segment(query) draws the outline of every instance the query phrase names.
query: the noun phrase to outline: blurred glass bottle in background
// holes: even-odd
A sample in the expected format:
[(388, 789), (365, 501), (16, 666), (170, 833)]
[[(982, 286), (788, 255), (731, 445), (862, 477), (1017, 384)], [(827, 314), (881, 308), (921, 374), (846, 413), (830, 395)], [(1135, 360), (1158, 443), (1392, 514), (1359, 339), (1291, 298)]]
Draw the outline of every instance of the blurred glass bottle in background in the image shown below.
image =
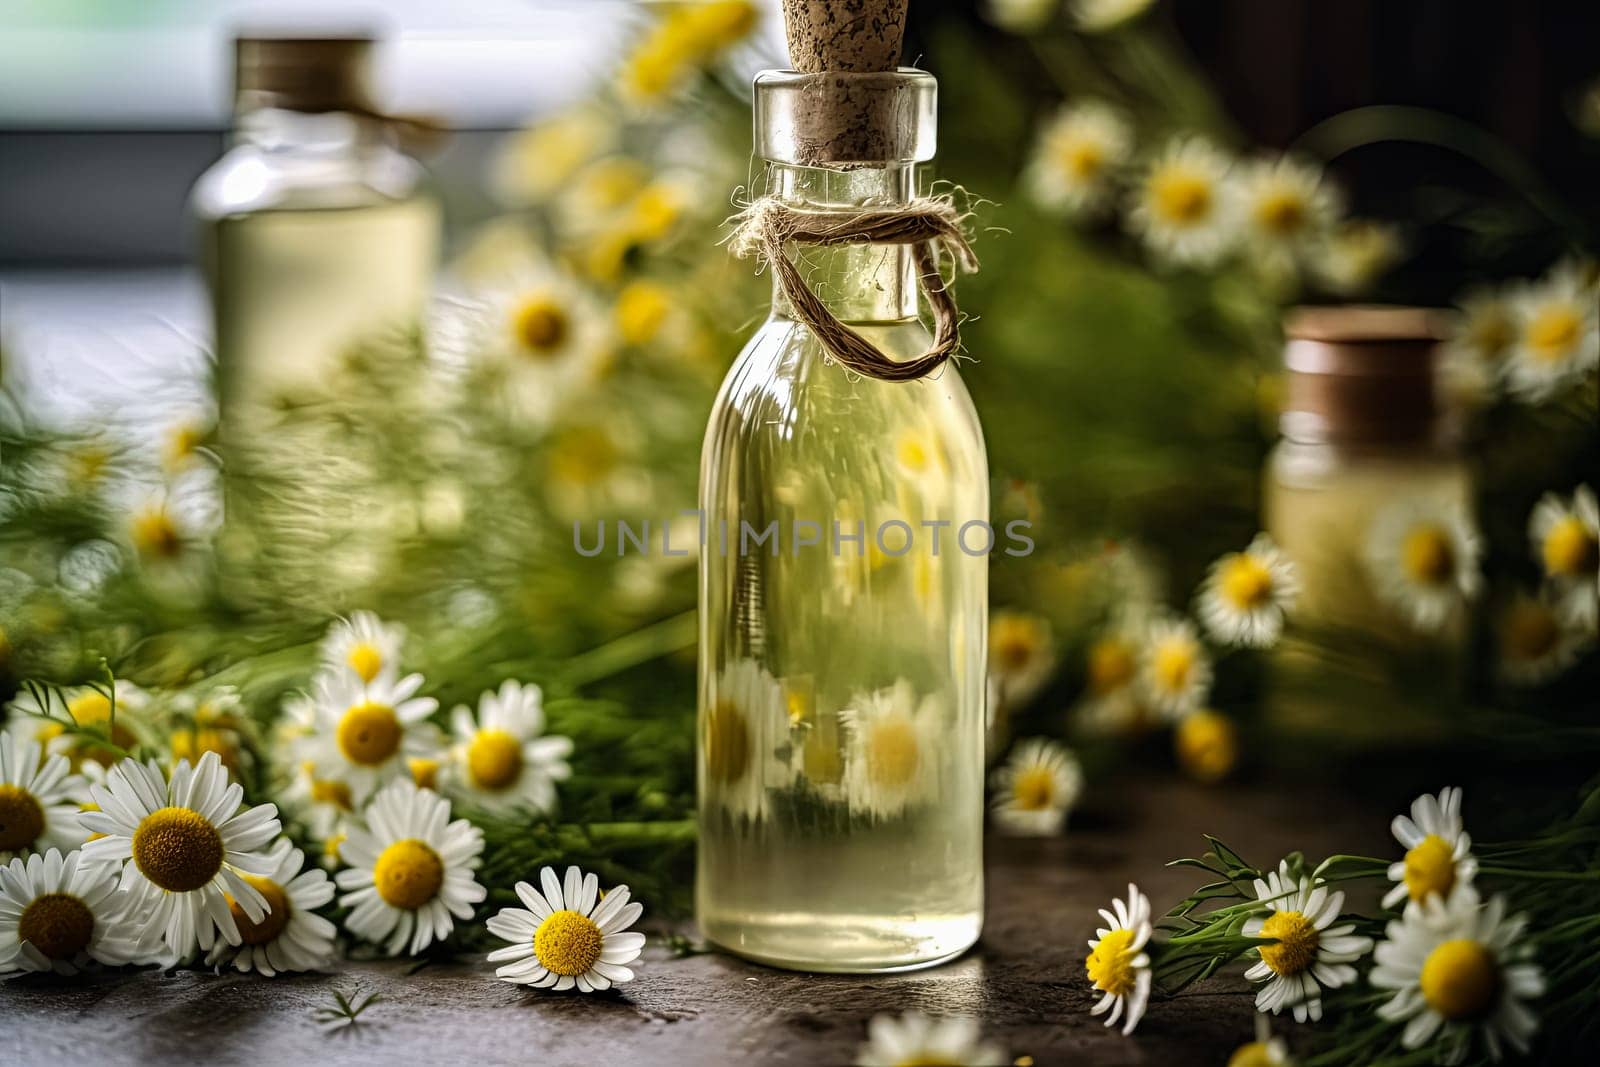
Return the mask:
[(368, 87), (373, 40), (366, 37), (284, 38), (244, 37), (235, 40), (235, 142), (223, 157), (200, 177), (191, 196), (191, 209), (202, 225), (202, 261), (213, 301), (218, 393), (224, 438), (249, 431), (252, 419), (321, 386), (351, 347), (378, 332), (411, 326), (421, 318), (439, 255), (440, 212), (436, 200), (422, 188), (423, 168), (394, 147), (391, 122), (376, 110)]
[(1295, 564), (1303, 588), (1271, 670), (1266, 706), (1269, 726), (1278, 733), (1350, 750), (1397, 749), (1426, 742), (1448, 725), (1449, 708), (1460, 700), (1471, 601), (1477, 589), (1479, 561), (1469, 472), (1450, 419), (1438, 400), (1437, 351), (1443, 328), (1436, 314), (1421, 308), (1325, 307), (1293, 311), (1285, 323), (1286, 398), (1280, 426), (1282, 438), (1269, 457), (1264, 482), (1263, 517), (1267, 531)]

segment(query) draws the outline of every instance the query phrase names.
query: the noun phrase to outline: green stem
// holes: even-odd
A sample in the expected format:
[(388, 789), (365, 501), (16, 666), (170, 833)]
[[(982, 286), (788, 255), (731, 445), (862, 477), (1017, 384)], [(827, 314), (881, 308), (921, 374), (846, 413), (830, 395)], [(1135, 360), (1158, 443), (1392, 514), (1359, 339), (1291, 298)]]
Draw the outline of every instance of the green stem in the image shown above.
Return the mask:
[(1539, 881), (1553, 880), (1576, 881), (1587, 881), (1600, 880), (1600, 870), (1578, 872), (1537, 870), (1486, 866), (1479, 866), (1479, 873), (1498, 877)]
[(697, 638), (697, 612), (690, 610), (632, 632), (575, 657), (568, 662), (563, 677), (575, 688), (622, 672), (694, 644)]

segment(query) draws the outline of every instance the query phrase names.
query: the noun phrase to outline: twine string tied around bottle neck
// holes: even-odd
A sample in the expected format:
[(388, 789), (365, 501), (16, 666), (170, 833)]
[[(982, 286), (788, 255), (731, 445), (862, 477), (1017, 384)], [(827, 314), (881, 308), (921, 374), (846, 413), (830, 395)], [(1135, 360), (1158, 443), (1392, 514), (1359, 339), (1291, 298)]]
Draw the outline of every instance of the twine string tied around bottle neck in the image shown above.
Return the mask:
[[(950, 196), (918, 198), (907, 204), (882, 207), (853, 207), (830, 210), (798, 208), (770, 196), (757, 200), (736, 217), (729, 247), (739, 258), (760, 258), (773, 265), (782, 292), (798, 320), (805, 323), (828, 353), (854, 372), (880, 380), (909, 381), (931, 374), (958, 351), (960, 313), (940, 271), (940, 255), (948, 255), (958, 270), (972, 274), (979, 266), (963, 225), (963, 216)], [(857, 244), (910, 245), (920, 287), (928, 303), (934, 322), (934, 341), (928, 350), (912, 360), (895, 361), (837, 319), (807, 283), (783, 248), (788, 243), (826, 247)]]

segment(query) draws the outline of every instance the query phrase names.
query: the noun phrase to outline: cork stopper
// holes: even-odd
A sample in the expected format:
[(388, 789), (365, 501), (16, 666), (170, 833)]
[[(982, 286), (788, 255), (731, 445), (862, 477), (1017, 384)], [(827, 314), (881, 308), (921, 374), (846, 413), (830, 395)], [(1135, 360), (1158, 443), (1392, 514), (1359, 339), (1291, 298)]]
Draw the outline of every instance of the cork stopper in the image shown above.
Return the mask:
[(236, 108), (241, 111), (265, 107), (312, 113), (342, 111), (363, 114), (374, 112), (370, 83), (370, 67), (374, 44), (374, 37), (365, 34), (313, 37), (240, 36), (235, 39)]
[(1433, 309), (1352, 305), (1293, 309), (1285, 318), (1287, 393), (1281, 424), (1284, 435), (1292, 439), (1375, 443), (1417, 441), (1434, 437), (1440, 427), (1436, 366), (1438, 345), (1447, 335), (1445, 319)]
[(801, 162), (810, 165), (862, 165), (901, 159), (907, 155), (905, 117), (912, 104), (896, 79), (909, 0), (782, 0), (791, 62), (795, 70), (812, 77), (792, 117)]

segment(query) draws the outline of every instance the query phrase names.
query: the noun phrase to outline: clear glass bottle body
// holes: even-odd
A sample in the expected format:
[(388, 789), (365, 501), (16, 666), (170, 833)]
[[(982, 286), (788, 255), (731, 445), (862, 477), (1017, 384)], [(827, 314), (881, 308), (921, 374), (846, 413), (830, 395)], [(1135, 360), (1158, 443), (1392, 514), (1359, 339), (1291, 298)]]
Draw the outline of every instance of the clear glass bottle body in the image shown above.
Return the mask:
[(212, 299), (219, 398), (230, 428), (290, 397), (319, 388), (349, 348), (378, 333), (417, 323), (423, 314), (438, 263), (441, 218), (436, 200), (423, 188), (421, 166), (394, 148), (378, 120), (342, 112), (310, 113), (262, 107), (239, 115), (234, 146), (196, 182), (190, 206), (201, 227), (201, 258)]
[[(987, 556), (957, 543), (963, 524), (988, 522), (988, 465), (975, 409), (953, 363), (933, 377), (902, 383), (858, 377), (831, 360), (805, 325), (791, 318), (780, 292), (769, 317), (731, 368), (710, 417), (702, 459), (700, 498), (708, 538), (701, 557), (698, 771), (700, 837), (696, 894), (698, 921), (707, 937), (730, 952), (773, 965), (819, 971), (890, 971), (928, 965), (961, 953), (977, 939), (981, 925)], [(930, 333), (917, 319), (915, 277), (905, 248), (794, 249), (811, 284), (837, 316), (892, 357), (909, 359), (927, 350)], [(915, 189), (913, 163), (844, 169), (773, 164), (768, 187), (799, 206), (903, 202)], [(774, 522), (780, 539), (777, 551), (748, 542)], [(985, 549), (981, 528), (972, 526), (965, 544)]]

